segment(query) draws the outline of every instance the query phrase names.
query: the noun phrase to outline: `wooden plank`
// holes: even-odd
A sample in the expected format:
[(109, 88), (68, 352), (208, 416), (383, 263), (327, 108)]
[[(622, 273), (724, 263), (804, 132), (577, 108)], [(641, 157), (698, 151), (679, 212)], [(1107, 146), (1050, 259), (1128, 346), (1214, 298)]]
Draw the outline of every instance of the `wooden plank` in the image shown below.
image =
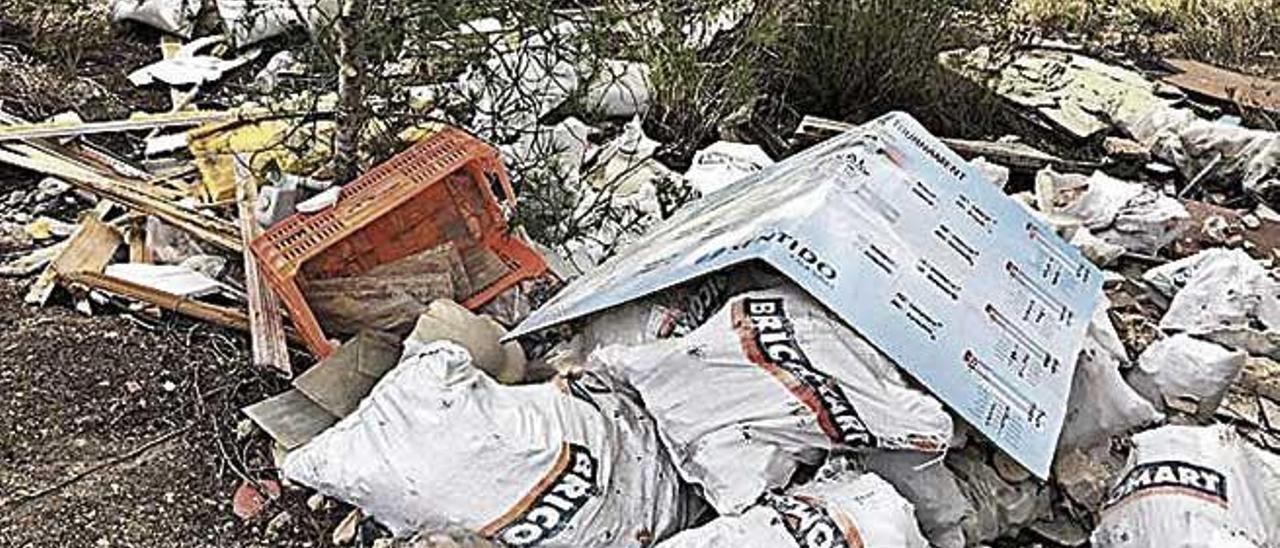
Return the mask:
[(32, 144), (19, 143), (0, 146), (0, 161), (33, 171), (57, 177), (83, 189), (131, 208), (153, 215), (216, 245), (237, 252), (241, 250), (242, 244), (238, 229), (232, 223), (216, 218), (202, 215), (193, 209), (176, 203), (164, 197), (158, 196), (144, 184), (105, 174), (68, 156), (50, 151), (47, 145), (39, 147)]
[(139, 113), (126, 119), (91, 122), (45, 122), (18, 124), (0, 128), (0, 142), (63, 137), (180, 127), (192, 127), (212, 123), (243, 123), (273, 119), (331, 115), (334, 111), (330, 105), (321, 104), (312, 110), (275, 110), (268, 108), (236, 109), (221, 111), (181, 110), (159, 113)]
[(101, 272), (109, 262), (122, 240), (120, 234), (112, 227), (102, 222), (101, 218), (108, 214), (112, 204), (104, 202), (98, 205), (85, 219), (69, 239), (66, 245), (37, 278), (29, 289), (23, 300), (28, 304), (42, 306), (47, 302), (53, 291), (60, 275), (84, 271)]
[[(1067, 160), (1039, 150), (1023, 143), (1011, 143), (943, 138), (945, 144), (966, 159), (971, 159), (980, 156), (1016, 171), (1033, 173), (1047, 167), (1074, 172), (1091, 172), (1104, 166), (1098, 163)], [(805, 116), (794, 133), (799, 141), (816, 142), (854, 129), (857, 125), (813, 116)]]
[(129, 262), (134, 263), (151, 263), (153, 259), (145, 243), (146, 237), (146, 224), (145, 217), (140, 217), (129, 224), (126, 230), (127, 241), (129, 250)]
[(238, 219), (242, 248), (249, 316), (249, 324), (254, 365), (273, 368), (288, 376), (292, 376), (292, 371), (279, 301), (267, 281), (260, 273), (260, 268), (249, 244), (263, 232), (256, 219), (255, 206), (258, 197), (257, 180), (236, 157), (236, 177)]
[(1163, 81), (1190, 93), (1215, 99), (1223, 102), (1239, 104), (1245, 107), (1264, 110), (1271, 113), (1280, 114), (1280, 81), (1243, 74), (1204, 63), (1186, 59), (1164, 59), (1163, 62), (1177, 72), (1162, 78)]
[(249, 318), (243, 311), (209, 304), (109, 276), (98, 272), (80, 271), (75, 273), (59, 274), (59, 278), (70, 284), (76, 284), (146, 303), (197, 319), (233, 329), (247, 331), (249, 327)]

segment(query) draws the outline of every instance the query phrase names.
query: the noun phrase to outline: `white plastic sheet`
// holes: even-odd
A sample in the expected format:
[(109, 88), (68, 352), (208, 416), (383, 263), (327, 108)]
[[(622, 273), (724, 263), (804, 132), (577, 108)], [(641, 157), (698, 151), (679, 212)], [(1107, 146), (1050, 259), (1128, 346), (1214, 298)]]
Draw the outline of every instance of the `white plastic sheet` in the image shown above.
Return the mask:
[(1164, 107), (1155, 109), (1143, 116), (1120, 120), (1130, 134), (1150, 149), (1153, 156), (1173, 164), (1187, 180), (1203, 176), (1209, 182), (1234, 185), (1238, 181), (1243, 189), (1261, 195), (1274, 197), (1280, 185), (1280, 133), (1252, 129), (1202, 119), (1190, 110)]
[(1092, 539), (1092, 545), (1098, 548), (1161, 547), (1166, 548), (1259, 548), (1280, 545), (1280, 458), (1251, 445), (1227, 425), (1209, 427), (1167, 426), (1135, 435), (1129, 464), (1115, 483)]
[[(1179, 201), (1138, 184), (1117, 179), (1097, 171), (1085, 181), (1083, 188), (1071, 189), (1079, 175), (1060, 175), (1047, 168), (1037, 174), (1037, 190), (1043, 192), (1050, 188), (1055, 188), (1055, 196), (1041, 198), (1042, 207), (1047, 202), (1057, 202), (1049, 213), (1058, 214), (1077, 221), (1104, 242), (1121, 247), (1131, 252), (1153, 254), (1174, 241), (1190, 225), (1190, 215)], [(1063, 179), (1045, 184), (1042, 179)]]
[(357, 506), (402, 537), (424, 528), (456, 526), (474, 530), (512, 546), (546, 545), (596, 547), (643, 546), (685, 527), (690, 516), (690, 500), (657, 437), (652, 420), (634, 403), (614, 392), (604, 380), (593, 376), (522, 387), (502, 386), (473, 366), (467, 351), (450, 341), (422, 345), (409, 340), (400, 364), (382, 379), (355, 412), (286, 458), (282, 469), (285, 476)]
[(786, 486), (798, 462), (818, 463), (822, 454), (832, 450), (900, 449), (933, 452), (944, 452), (952, 434), (952, 420), (933, 397), (906, 386), (903, 377), (891, 361), (800, 289), (790, 286), (735, 296), (702, 326), (686, 336), (641, 347), (609, 347), (594, 354), (598, 363), (636, 389), (656, 421), (681, 474), (702, 488), (704, 496), (720, 513), (735, 514), (747, 509), (765, 491)]

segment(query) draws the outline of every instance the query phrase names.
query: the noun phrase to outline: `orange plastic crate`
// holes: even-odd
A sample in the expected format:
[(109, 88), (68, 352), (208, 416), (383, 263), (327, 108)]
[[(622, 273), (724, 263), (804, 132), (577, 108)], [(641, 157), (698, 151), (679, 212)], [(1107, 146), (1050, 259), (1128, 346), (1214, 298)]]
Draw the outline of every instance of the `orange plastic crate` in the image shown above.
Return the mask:
[(510, 234), (500, 202), (515, 208), (514, 192), (496, 150), (457, 128), (445, 128), (363, 175), (343, 188), (335, 206), (311, 215), (297, 214), (285, 219), (253, 241), (251, 246), (263, 273), (288, 310), (292, 321), (309, 350), (320, 359), (326, 357), (337, 347), (324, 334), (301, 291), (298, 277), (317, 279), (357, 275), (376, 267), (451, 242), (464, 257), (477, 252), (495, 255), (507, 271), (460, 304), (474, 310), (519, 282), (542, 275), (548, 268), (540, 255), (519, 239)]

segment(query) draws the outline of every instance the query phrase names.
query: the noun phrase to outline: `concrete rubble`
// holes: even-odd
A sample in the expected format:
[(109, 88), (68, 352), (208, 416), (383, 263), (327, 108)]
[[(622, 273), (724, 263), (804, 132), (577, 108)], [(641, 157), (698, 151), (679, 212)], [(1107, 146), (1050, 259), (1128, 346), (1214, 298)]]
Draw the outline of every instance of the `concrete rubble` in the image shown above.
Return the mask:
[[(431, 47), (462, 37), (488, 44), (488, 54), (411, 91), (421, 117), (450, 123), (371, 128), (402, 151), (347, 180), (334, 175), (333, 97), (276, 98), (313, 69), (275, 38), (314, 28), (338, 14), (340, 1), (209, 2), (227, 35), (194, 37), (200, 2), (115, 0), (110, 15), (183, 38), (160, 61), (128, 69), (130, 83), (190, 89), (168, 112), (112, 122), (0, 120), (0, 161), (43, 176), (38, 185), (0, 197), (0, 276), (29, 278), (28, 303), (62, 303), (91, 315), (113, 309), (147, 323), (182, 317), (241, 332), (278, 393), (245, 407), (238, 437), (268, 444), (276, 464), (232, 494), (236, 515), (283, 539), (306, 513), (343, 515), (326, 534), (334, 545), (393, 548), (521, 546), (679, 547), (780, 546), (1280, 546), (1280, 458), (1266, 440), (1280, 438), (1280, 231), (1277, 133), (1207, 117), (1190, 97), (1138, 70), (1070, 51), (1031, 47), (1008, 55), (986, 48), (944, 53), (938, 62), (987, 89), (1041, 134), (1038, 139), (941, 140), (907, 113), (890, 113), (858, 125), (805, 116), (790, 151), (721, 131), (672, 160), (653, 66), (624, 56), (587, 63), (574, 20), (529, 34), (497, 18), (473, 20)], [(752, 2), (737, 2), (677, 29), (688, 47), (706, 47), (752, 12)], [(86, 134), (148, 132), (128, 158), (88, 145)], [(238, 76), (245, 108), (225, 111), (198, 96)], [(305, 508), (274, 508), (282, 492), (312, 494)], [(417, 74), (419, 59), (404, 56), (386, 78)], [(637, 15), (618, 33), (661, 22)], [(320, 105), (305, 114), (291, 110), (295, 100)]]

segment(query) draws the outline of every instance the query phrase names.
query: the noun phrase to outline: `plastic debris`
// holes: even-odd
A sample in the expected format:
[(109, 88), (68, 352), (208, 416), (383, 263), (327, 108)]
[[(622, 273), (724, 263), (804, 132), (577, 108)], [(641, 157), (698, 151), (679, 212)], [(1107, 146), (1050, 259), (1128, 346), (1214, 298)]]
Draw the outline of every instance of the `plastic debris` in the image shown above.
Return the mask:
[(183, 46), (175, 56), (140, 68), (129, 74), (128, 80), (136, 86), (144, 86), (159, 82), (173, 86), (195, 86), (220, 80), (225, 73), (240, 67), (256, 58), (262, 52), (256, 49), (248, 51), (232, 59), (225, 59), (209, 55), (201, 55), (200, 52), (226, 41), (224, 36), (211, 36), (196, 40)]
[(941, 548), (961, 548), (967, 545), (964, 527), (964, 523), (972, 517), (975, 511), (961, 489), (955, 475), (938, 454), (912, 451), (871, 450), (860, 456), (867, 469), (882, 477), (914, 505), (916, 518), (923, 533), (932, 545)]
[(408, 341), (400, 364), (388, 373), (354, 413), (285, 458), (284, 476), (363, 509), (398, 536), (406, 536), (424, 527), (458, 525), (513, 545), (553, 544), (590, 547), (643, 546), (651, 539), (662, 539), (685, 527), (694, 514), (687, 492), (658, 441), (653, 423), (638, 406), (593, 376), (525, 387), (503, 387), (474, 366), (465, 349), (451, 342), (420, 343)]
[(624, 118), (647, 113), (652, 93), (649, 66), (643, 63), (619, 60), (605, 60), (600, 68), (587, 84), (585, 102), (588, 113), (598, 113), (607, 117)]
[(1280, 197), (1280, 133), (1251, 129), (1235, 125), (1219, 123), (1203, 119), (1188, 109), (1161, 108), (1137, 117), (1119, 119), (1128, 133), (1151, 150), (1153, 156), (1173, 164), (1189, 180), (1203, 179), (1221, 186), (1240, 188), (1274, 204)]
[(338, 13), (339, 0), (214, 0), (217, 12), (233, 43), (240, 48), (300, 28), (315, 30), (334, 20)]
[(118, 263), (108, 265), (104, 273), (109, 276), (162, 291), (170, 294), (191, 297), (205, 296), (221, 291), (223, 285), (211, 278), (186, 266), (131, 263)]
[(1190, 215), (1179, 201), (1137, 184), (1116, 179), (1098, 171), (1086, 179), (1079, 175), (1061, 175), (1047, 168), (1037, 175), (1037, 196), (1042, 210), (1077, 222), (1105, 243), (1124, 248), (1128, 252), (1152, 255), (1173, 242), (1189, 227)]

